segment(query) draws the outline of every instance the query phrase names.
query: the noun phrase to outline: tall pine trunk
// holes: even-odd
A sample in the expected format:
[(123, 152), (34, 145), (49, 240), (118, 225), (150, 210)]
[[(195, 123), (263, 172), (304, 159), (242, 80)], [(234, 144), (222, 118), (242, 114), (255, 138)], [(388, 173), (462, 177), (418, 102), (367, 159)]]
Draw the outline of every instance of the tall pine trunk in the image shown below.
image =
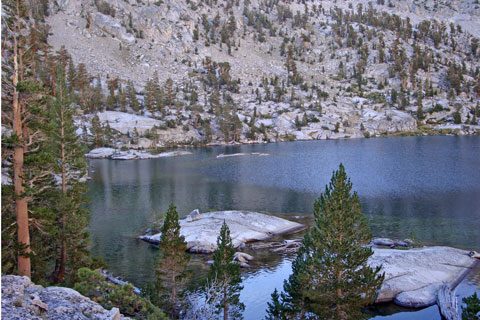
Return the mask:
[[(18, 139), (17, 143), (14, 148), (13, 164), (14, 168), (14, 178), (15, 208), (17, 227), (17, 235), (18, 243), (24, 247), (18, 255), (18, 271), (19, 275), (24, 276), (31, 277), (30, 244), (28, 209), (27, 199), (24, 193), (23, 177), (24, 163), (24, 149), (22, 111), (19, 95), (17, 90), (18, 78), (19, 73), (22, 67), (18, 62), (18, 48), (17, 35), (14, 38), (13, 56), (14, 60), (13, 88), (13, 130), (14, 134)], [(19, 6), (18, 1), (16, 5), (17, 17), (20, 20)], [(18, 26), (16, 32), (19, 32)]]
[(224, 315), (224, 320), (228, 320), (228, 311), (229, 309), (227, 291), (227, 285), (228, 284), (224, 283)]

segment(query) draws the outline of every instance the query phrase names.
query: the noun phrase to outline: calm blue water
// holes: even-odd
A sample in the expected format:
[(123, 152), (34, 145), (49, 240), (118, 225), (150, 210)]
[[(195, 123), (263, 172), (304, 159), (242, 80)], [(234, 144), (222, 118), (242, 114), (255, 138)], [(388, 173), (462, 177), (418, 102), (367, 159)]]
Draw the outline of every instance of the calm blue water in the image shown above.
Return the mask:
[[(333, 172), (342, 161), (363, 204), (363, 211), (368, 216), (373, 233), (378, 236), (405, 238), (413, 233), (420, 240), (428, 244), (438, 244), (480, 250), (480, 137), (443, 137), (403, 137), (282, 143), (261, 145), (249, 145), (192, 149), (193, 155), (171, 158), (129, 161), (90, 160), (89, 204), (92, 216), (90, 226), (93, 242), (93, 253), (106, 259), (111, 271), (139, 285), (153, 278), (153, 265), (156, 253), (149, 245), (134, 239), (148, 225), (154, 213), (165, 212), (170, 203), (174, 203), (182, 217), (197, 207), (200, 211), (238, 209), (292, 215), (311, 215), (314, 200), (325, 188)], [(270, 294), (275, 287), (279, 288), (290, 272), (290, 257), (266, 255), (255, 269), (245, 272), (243, 299), (247, 306), (245, 319), (261, 319)], [(220, 153), (256, 152), (268, 153), (268, 156), (249, 155), (245, 156), (216, 158)], [(201, 273), (207, 269), (202, 262), (209, 257), (195, 256), (192, 267)], [(421, 312), (433, 312), (431, 318), (438, 319), (438, 311), (429, 308)]]

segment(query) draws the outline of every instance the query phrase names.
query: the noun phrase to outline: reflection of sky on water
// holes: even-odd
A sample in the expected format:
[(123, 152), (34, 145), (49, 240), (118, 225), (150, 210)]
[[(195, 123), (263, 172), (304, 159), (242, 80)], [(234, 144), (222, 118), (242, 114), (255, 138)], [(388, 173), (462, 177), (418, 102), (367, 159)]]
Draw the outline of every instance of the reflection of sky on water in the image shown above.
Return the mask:
[(263, 269), (253, 275), (246, 277), (243, 282), (244, 288), (241, 294), (241, 299), (246, 305), (244, 314), (245, 320), (252, 319), (263, 319), (269, 298), (276, 288), (280, 293), (282, 291), (284, 279), (287, 279), (291, 272), (291, 259), (285, 259), (273, 268)]
[[(401, 137), (396, 138), (301, 142), (192, 149), (193, 155), (171, 158), (131, 161), (90, 160), (89, 207), (92, 213), (90, 227), (93, 243), (92, 251), (106, 260), (113, 272), (139, 285), (153, 278), (153, 268), (156, 250), (134, 238), (152, 221), (152, 214), (166, 211), (170, 203), (175, 203), (181, 217), (198, 207), (199, 211), (236, 209), (287, 214), (311, 214), (314, 200), (322, 192), (339, 163), (343, 162), (363, 205), (363, 212), (368, 215), (374, 235), (398, 238), (409, 237), (411, 233), (425, 242), (480, 250), (480, 171), (477, 166), (480, 155), (480, 137)], [(247, 277), (247, 281), (258, 282), (266, 290), (282, 284), (284, 263), (278, 256), (258, 259), (279, 272), (250, 270), (257, 275)], [(246, 156), (215, 158), (219, 153), (264, 152), (270, 156)], [(246, 312), (254, 312), (250, 304), (265, 305), (270, 296), (258, 293), (257, 300), (250, 300)], [(201, 262), (197, 259), (196, 270), (202, 269)]]

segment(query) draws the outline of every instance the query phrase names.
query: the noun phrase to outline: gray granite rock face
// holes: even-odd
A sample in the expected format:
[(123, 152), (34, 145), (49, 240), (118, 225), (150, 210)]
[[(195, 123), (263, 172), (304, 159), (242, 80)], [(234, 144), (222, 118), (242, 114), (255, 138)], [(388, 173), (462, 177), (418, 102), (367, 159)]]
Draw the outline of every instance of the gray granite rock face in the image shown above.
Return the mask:
[(88, 319), (105, 320), (114, 320), (131, 319), (121, 315), (118, 308), (114, 308), (107, 310), (97, 303), (82, 295), (73, 289), (61, 287), (50, 287), (44, 288), (31, 282), (30, 278), (11, 275), (2, 276), (2, 307), (1, 318), (5, 320), (42, 320), (46, 319), (51, 320), (84, 320)]
[(383, 265), (382, 269), (385, 273), (385, 279), (376, 302), (382, 302), (393, 301), (397, 304), (403, 306), (416, 308), (429, 306), (435, 304), (438, 291), (442, 284), (446, 283), (450, 285), (455, 284), (463, 274), (474, 266), (476, 260), (468, 255), (468, 251), (449, 247), (437, 246), (406, 250), (384, 249), (374, 248), (374, 253), (370, 258), (368, 263), (372, 266)]

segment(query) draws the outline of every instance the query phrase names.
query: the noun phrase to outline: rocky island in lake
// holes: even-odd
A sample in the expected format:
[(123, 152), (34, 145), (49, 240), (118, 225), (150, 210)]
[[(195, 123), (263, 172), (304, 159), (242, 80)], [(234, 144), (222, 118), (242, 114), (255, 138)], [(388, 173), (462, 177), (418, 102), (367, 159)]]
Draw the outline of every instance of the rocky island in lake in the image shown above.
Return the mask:
[[(273, 236), (293, 232), (305, 227), (301, 224), (270, 215), (255, 212), (239, 211), (230, 211), (208, 212), (200, 214), (198, 210), (195, 210), (184, 219), (179, 220), (181, 228), (181, 235), (183, 235), (187, 244), (187, 251), (195, 253), (213, 253), (217, 248), (217, 238), (224, 220), (230, 229), (233, 244), (235, 248), (243, 247), (247, 242), (266, 240)], [(161, 234), (157, 234), (140, 236), (140, 239), (153, 243), (159, 243)]]

